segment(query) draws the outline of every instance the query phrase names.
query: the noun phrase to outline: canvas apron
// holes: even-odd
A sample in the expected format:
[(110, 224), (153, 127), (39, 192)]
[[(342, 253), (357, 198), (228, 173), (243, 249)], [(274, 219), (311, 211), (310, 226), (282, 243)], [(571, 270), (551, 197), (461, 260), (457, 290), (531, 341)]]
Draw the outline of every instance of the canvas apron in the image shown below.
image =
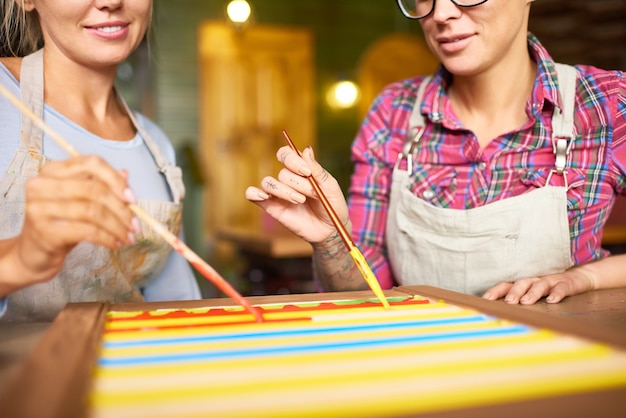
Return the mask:
[(550, 173), (545, 186), (521, 195), (467, 210), (447, 209), (436, 207), (415, 196), (408, 187), (411, 164), (411, 152), (423, 132), (424, 120), (420, 112), (420, 106), (427, 81), (422, 82), (409, 124), (409, 136), (399, 160), (406, 157), (409, 169), (403, 170), (397, 162), (393, 171), (386, 239), (391, 266), (397, 283), (401, 285), (425, 284), (469, 294), (480, 295), (487, 289), (499, 282), (563, 272), (572, 266), (567, 207), (567, 182), (562, 186), (549, 186), (551, 175), (564, 175), (570, 148), (573, 142), (573, 121), (576, 74), (574, 68), (557, 64), (564, 110), (556, 108), (553, 117), (553, 147), (555, 154), (555, 167)]
[[(102, 301), (117, 302), (140, 301), (144, 299), (136, 287), (141, 287), (153, 280), (163, 268), (172, 248), (148, 226), (142, 223), (140, 232), (136, 234), (136, 244), (114, 250), (84, 242), (76, 246), (67, 256), (62, 271), (49, 282), (34, 285), (17, 291), (8, 296), (7, 310), (1, 321), (50, 321), (69, 302)], [(41, 165), (47, 161), (43, 154), (43, 132), (26, 117), (22, 117), (20, 145), (0, 182), (0, 238), (4, 239), (19, 235), (24, 221), (25, 185), (27, 179), (36, 175)], [(166, 177), (174, 202), (148, 201), (139, 200), (138, 204), (157, 220), (164, 224), (173, 234), (178, 235), (181, 227), (181, 200), (184, 194), (182, 174), (178, 167), (168, 165), (158, 147), (140, 126), (122, 98), (119, 97), (132, 121), (151, 153), (161, 173)], [(21, 99), (39, 118), (43, 116), (44, 99), (43, 86), (43, 49), (23, 59), (20, 77)]]

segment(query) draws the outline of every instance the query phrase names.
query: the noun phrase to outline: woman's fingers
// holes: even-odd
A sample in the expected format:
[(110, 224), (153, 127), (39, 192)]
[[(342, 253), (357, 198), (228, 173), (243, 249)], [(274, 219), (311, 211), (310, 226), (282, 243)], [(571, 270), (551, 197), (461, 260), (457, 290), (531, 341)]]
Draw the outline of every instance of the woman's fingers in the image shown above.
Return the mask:
[(245, 194), (247, 199), (260, 207), (275, 219), (297, 235), (309, 242), (323, 242), (335, 229), (332, 220), (323, 206), (311, 182), (310, 175), (314, 177), (340, 218), (344, 220), (344, 224), (348, 224), (347, 205), (337, 181), (316, 161), (311, 148), (305, 149), (302, 155), (287, 146), (283, 146), (277, 152), (277, 158), (284, 166), (275, 178), (270, 176), (264, 177), (258, 187), (251, 186), (247, 188)]
[[(345, 204), (343, 193), (336, 179), (327, 172), (315, 159), (314, 153), (312, 147), (307, 147), (300, 156), (288, 146), (284, 146), (279, 149), (277, 153), (277, 159), (286, 167), (279, 172), (278, 179), (281, 184), (289, 187), (283, 187), (270, 177), (266, 177), (262, 182), (262, 189), (273, 195), (280, 196), (287, 196), (286, 200), (293, 198), (293, 191), (305, 196), (317, 198), (315, 192), (308, 179), (308, 176), (313, 176), (324, 193), (329, 200), (339, 200), (339, 203)], [(299, 196), (296, 201), (300, 202)]]
[(49, 246), (72, 246), (83, 240), (114, 248), (123, 243), (133, 242), (138, 224), (127, 204), (136, 200), (127, 185), (125, 175), (114, 170), (98, 157), (78, 157), (61, 162), (52, 162), (44, 165), (39, 175), (30, 179), (26, 184), (27, 207), (25, 229), (36, 231)]
[(295, 204), (301, 204), (307, 201), (305, 200), (308, 197), (293, 187), (300, 187), (300, 184), (307, 181), (301, 177), (297, 176), (285, 169), (283, 169), (279, 174), (279, 179), (276, 179), (270, 176), (266, 176), (261, 182), (262, 191), (269, 196), (273, 196)]
[(312, 173), (311, 169), (305, 160), (297, 153), (288, 146), (282, 146), (277, 152), (277, 158), (286, 168), (295, 173), (305, 177), (311, 175)]
[(549, 284), (538, 278), (528, 278), (510, 282), (501, 282), (486, 291), (483, 296), (485, 299), (495, 300), (503, 298), (506, 303), (513, 304), (533, 304), (542, 297), (546, 295), (549, 290)]
[(484, 293), (482, 297), (489, 300), (496, 300), (501, 298), (505, 296), (509, 291), (514, 284), (511, 282), (501, 282), (490, 288)]
[(256, 203), (263, 202), (271, 198), (269, 194), (258, 188), (253, 186), (249, 186), (245, 192), (245, 198), (251, 202)]
[(546, 303), (557, 303), (564, 299), (565, 297), (593, 289), (593, 284), (590, 278), (578, 269), (574, 268), (564, 272), (545, 276), (521, 279), (514, 282), (503, 282), (496, 285), (489, 289), (484, 293), (483, 297), (490, 300), (495, 300), (503, 298), (506, 303), (528, 305), (533, 304), (546, 296)]
[(119, 247), (121, 243), (128, 244), (134, 241), (132, 226), (132, 214), (128, 216), (128, 221), (119, 213), (111, 212), (107, 205), (97, 201), (86, 199), (45, 200), (35, 199), (27, 205), (27, 225), (35, 230), (44, 241), (48, 240), (56, 245), (71, 246), (81, 241), (86, 241), (113, 248)]
[(135, 203), (135, 199), (127, 184), (127, 173), (124, 171), (116, 171), (100, 157), (96, 156), (80, 156), (61, 161), (55, 161), (47, 163), (41, 168), (39, 176), (61, 179), (76, 178), (88, 179), (93, 178), (107, 186), (108, 190), (117, 195), (119, 199), (128, 203)]

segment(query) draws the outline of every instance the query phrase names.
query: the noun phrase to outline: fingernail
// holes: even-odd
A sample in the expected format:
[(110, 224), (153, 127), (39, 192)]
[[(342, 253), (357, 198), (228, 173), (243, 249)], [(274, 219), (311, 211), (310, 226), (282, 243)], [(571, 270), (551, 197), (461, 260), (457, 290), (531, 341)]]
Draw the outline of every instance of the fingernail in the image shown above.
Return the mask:
[(513, 296), (508, 296), (505, 298), (505, 302), (509, 303), (513, 303), (515, 299), (514, 298)]
[(266, 200), (270, 198), (270, 195), (268, 194), (263, 191), (259, 190), (257, 193), (258, 197), (263, 200)]
[(131, 221), (131, 225), (133, 229), (134, 232), (140, 232), (141, 230), (141, 226), (139, 221), (138, 218), (134, 217), (133, 217)]
[(491, 293), (485, 293), (483, 296), (483, 298), (487, 299), (491, 299)]
[(306, 200), (307, 199), (303, 196), (298, 194), (290, 193), (290, 198), (292, 202), (292, 203), (299, 204), (304, 203)]
[(530, 300), (530, 297), (525, 295), (526, 296), (523, 296), (520, 300), (521, 303), (526, 302)]
[(555, 300), (556, 299), (553, 295), (549, 295), (546, 299), (547, 302), (551, 302)]
[(128, 234), (128, 240), (131, 244), (135, 244), (136, 242), (136, 237), (134, 233), (130, 232)]
[(306, 165), (301, 165), (298, 169), (298, 173), (303, 176), (309, 176), (312, 174), (310, 168)]
[(126, 188), (123, 193), (124, 197), (128, 203), (137, 203), (137, 201), (136, 197), (134, 193), (130, 188)]
[(315, 160), (315, 157), (313, 149), (311, 146), (308, 146), (306, 149), (307, 152), (308, 150), (309, 155), (312, 160)]

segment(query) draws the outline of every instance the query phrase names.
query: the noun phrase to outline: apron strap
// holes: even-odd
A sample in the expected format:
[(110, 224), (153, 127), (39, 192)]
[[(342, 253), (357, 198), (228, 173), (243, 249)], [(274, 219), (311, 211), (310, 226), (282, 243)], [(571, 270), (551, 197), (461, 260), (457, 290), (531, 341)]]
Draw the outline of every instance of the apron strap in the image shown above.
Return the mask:
[(407, 139), (404, 144), (402, 152), (398, 156), (395, 166), (398, 167), (401, 160), (406, 157), (407, 159), (407, 170), (410, 174), (412, 171), (412, 153), (415, 147), (419, 142), (424, 132), (425, 122), (423, 115), (421, 113), (421, 105), (426, 88), (432, 79), (432, 76), (427, 76), (422, 81), (417, 91), (416, 98), (409, 121), (409, 126), (407, 134)]
[(555, 156), (555, 168), (549, 173), (546, 185), (550, 183), (551, 176), (554, 174), (563, 175), (566, 189), (568, 189), (566, 173), (567, 159), (570, 153), (574, 140), (574, 128), (575, 100), (577, 72), (575, 68), (569, 65), (556, 63), (556, 67), (559, 93), (561, 97), (561, 107), (555, 106), (552, 119), (552, 145)]
[[(20, 90), (21, 102), (38, 117), (43, 120), (44, 81), (43, 60), (43, 49), (40, 49), (35, 52), (24, 57), (22, 63), (20, 71)], [(28, 117), (21, 115), (21, 141), (28, 148), (38, 153), (42, 153), (43, 145), (43, 131)]]
[(423, 99), (424, 93), (427, 86), (430, 82), (432, 80), (432, 76), (428, 76), (423, 79), (417, 91), (416, 99), (412, 111), (409, 122), (409, 137), (417, 135), (418, 131), (425, 126), (425, 121), (423, 116), (421, 112), (421, 103)]
[(151, 138), (145, 130), (140, 126), (134, 113), (129, 107), (126, 102), (116, 88), (116, 93), (119, 101), (121, 102), (133, 124), (136, 128), (150, 151), (160, 172), (165, 176), (171, 190), (174, 203), (178, 203), (184, 198), (185, 192), (182, 171), (179, 167), (169, 164), (156, 143)]

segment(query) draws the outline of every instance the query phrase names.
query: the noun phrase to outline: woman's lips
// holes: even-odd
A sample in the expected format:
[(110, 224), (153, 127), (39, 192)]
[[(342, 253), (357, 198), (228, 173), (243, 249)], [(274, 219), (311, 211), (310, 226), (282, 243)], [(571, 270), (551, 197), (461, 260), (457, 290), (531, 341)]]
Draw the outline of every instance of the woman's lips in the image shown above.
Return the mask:
[(438, 37), (436, 40), (442, 52), (450, 54), (459, 52), (466, 48), (472, 41), (473, 35), (463, 34), (465, 35), (456, 35), (452, 36)]
[(128, 30), (129, 24), (114, 22), (116, 23), (112, 23), (100, 24), (91, 26), (87, 26), (86, 29), (97, 36), (101, 38), (113, 40), (118, 39), (124, 38), (128, 33), (129, 29)]

